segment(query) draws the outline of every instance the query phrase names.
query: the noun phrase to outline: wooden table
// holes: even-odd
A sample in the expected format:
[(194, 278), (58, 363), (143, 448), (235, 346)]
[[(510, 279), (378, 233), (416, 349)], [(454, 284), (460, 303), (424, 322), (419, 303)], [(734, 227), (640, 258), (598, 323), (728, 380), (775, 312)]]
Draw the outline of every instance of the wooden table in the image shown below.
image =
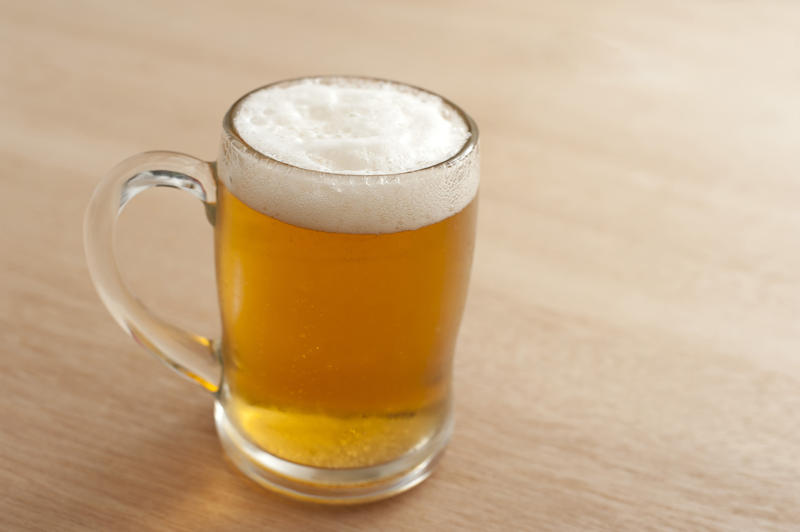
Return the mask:
[[(707, 530), (787, 530), (800, 528), (800, 7), (796, 2), (576, 2), (518, 1), (294, 2), (234, 1), (224, 8), (193, 2), (3, 2), (0, 11), (0, 146), (2, 157), (0, 309), (0, 529), (7, 530)], [(84, 266), (81, 231), (82, 213), (95, 183), (117, 161), (139, 151), (162, 148), (214, 159), (222, 114), (238, 95), (268, 81), (314, 73), (355, 73), (399, 79), (445, 93), (474, 115), (482, 129), (483, 177), (478, 250), (456, 366), (458, 429), (440, 468), (424, 485), (398, 498), (357, 508), (318, 507), (286, 500), (257, 487), (225, 463), (213, 428), (209, 394), (170, 373), (123, 335), (100, 304)], [(157, 311), (199, 331), (216, 334), (216, 315), (210, 231), (195, 201), (181, 194), (158, 192), (137, 199), (122, 220), (119, 255), (131, 286)]]

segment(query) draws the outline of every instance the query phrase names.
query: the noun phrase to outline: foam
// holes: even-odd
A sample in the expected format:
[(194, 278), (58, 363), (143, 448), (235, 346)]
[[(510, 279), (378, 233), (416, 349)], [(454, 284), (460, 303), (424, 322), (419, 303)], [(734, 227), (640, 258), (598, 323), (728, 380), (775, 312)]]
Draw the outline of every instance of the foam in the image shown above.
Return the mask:
[(393, 82), (341, 77), (322, 77), (280, 83), (250, 93), (235, 106), (226, 122), (240, 137), (226, 130), (218, 163), (219, 176), (233, 194), (253, 208), (288, 223), (325, 231), (361, 233), (383, 233), (414, 229), (442, 220), (462, 210), (476, 195), (479, 179), (477, 141), (477, 129), (466, 121), (456, 109), (436, 95)]

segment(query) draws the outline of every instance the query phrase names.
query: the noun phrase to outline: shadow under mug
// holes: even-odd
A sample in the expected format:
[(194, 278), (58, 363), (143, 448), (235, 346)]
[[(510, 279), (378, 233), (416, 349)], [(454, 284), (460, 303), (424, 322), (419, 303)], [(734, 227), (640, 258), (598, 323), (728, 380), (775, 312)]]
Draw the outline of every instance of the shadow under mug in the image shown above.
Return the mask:
[[(232, 119), (246, 94), (231, 107), (224, 118), (219, 160), (214, 164), (174, 152), (143, 152), (120, 163), (98, 184), (86, 213), (83, 233), (89, 270), (102, 301), (123, 329), (170, 367), (215, 394), (215, 421), (224, 450), (243, 473), (266, 487), (296, 498), (331, 503), (353, 503), (379, 499), (407, 490), (427, 478), (446, 445), (452, 430), (451, 388), (452, 360), (466, 297), (474, 244), (479, 174), (478, 131), (475, 122), (455, 105), (445, 100), (463, 118), (471, 134), (457, 154), (430, 167), (398, 174), (350, 175), (312, 171), (278, 161), (253, 149), (236, 131)], [(155, 316), (125, 288), (114, 258), (113, 243), (116, 220), (128, 202), (139, 193), (153, 187), (173, 187), (190, 193), (202, 202), (215, 233), (215, 254), (222, 337), (216, 341), (185, 331)], [(336, 83), (337, 78), (319, 77), (316, 83)], [(386, 83), (362, 77), (363, 82)]]

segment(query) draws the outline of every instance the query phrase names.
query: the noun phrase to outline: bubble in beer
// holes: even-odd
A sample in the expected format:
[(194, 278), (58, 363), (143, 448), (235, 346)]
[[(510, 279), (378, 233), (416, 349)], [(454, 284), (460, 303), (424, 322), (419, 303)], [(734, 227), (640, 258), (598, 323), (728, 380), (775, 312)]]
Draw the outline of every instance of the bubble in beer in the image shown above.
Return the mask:
[[(394, 82), (350, 77), (319, 77), (274, 84), (246, 95), (232, 110), (232, 124), (239, 137), (253, 150), (248, 149), (238, 140), (224, 138), (218, 164), (219, 177), (232, 193), (253, 209), (293, 225), (322, 231), (377, 234), (416, 229), (442, 220), (461, 211), (476, 195), (479, 180), (477, 146), (473, 143), (469, 152), (462, 151), (477, 132), (454, 107), (435, 94)], [(267, 157), (259, 157), (253, 149)]]
[(250, 94), (241, 102), (234, 117), (234, 124), (241, 137), (256, 150), (279, 161), (310, 170), (357, 175), (391, 174), (421, 169), (445, 160), (457, 153), (469, 136), (467, 125), (458, 113), (438, 96), (395, 83), (361, 79), (336, 78), (332, 79), (311, 79), (267, 88)]

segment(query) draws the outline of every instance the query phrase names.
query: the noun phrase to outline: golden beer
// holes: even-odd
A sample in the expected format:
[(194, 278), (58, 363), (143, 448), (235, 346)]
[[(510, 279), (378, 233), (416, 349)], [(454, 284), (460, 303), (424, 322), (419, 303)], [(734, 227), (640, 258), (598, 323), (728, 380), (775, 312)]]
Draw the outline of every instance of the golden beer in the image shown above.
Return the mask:
[[(473, 252), (480, 176), (477, 126), (467, 114), (439, 95), (402, 83), (365, 77), (321, 76), (276, 82), (246, 93), (225, 113), (218, 159), (213, 163), (175, 152), (147, 152), (123, 160), (98, 184), (87, 211), (84, 228), (87, 264), (99, 294), (118, 324), (162, 361), (214, 394), (214, 420), (223, 450), (241, 472), (264, 486), (291, 497), (332, 504), (366, 502), (388, 497), (416, 486), (431, 474), (452, 433), (451, 382), (453, 355), (465, 302)], [(222, 336), (218, 341), (182, 329), (152, 314), (126, 287), (114, 262), (113, 241), (116, 221), (124, 206), (140, 192), (157, 186), (180, 189), (202, 201), (215, 232), (215, 255)]]
[(393, 460), (432, 438), (448, 414), (451, 365), (457, 333), (464, 306), (474, 244), (477, 203), (475, 199), (455, 215), (419, 229), (382, 234), (330, 233), (287, 224), (248, 207), (220, 182), (215, 231), (219, 302), (223, 319), (222, 351), (228, 415), (250, 441), (280, 458), (306, 465), (333, 468), (369, 466)]

